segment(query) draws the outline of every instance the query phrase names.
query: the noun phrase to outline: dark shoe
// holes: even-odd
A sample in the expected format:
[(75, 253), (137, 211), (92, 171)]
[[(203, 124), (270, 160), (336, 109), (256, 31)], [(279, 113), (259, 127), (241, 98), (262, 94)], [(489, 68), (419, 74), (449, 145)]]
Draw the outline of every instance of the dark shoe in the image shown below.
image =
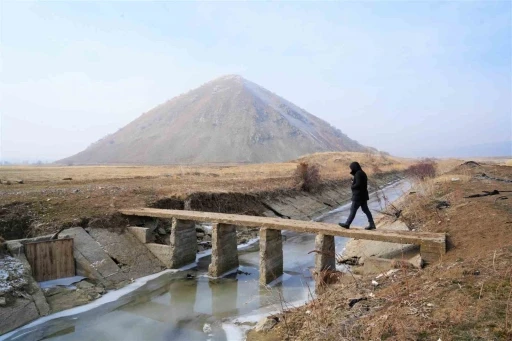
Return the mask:
[(365, 230), (372, 230), (376, 229), (376, 226), (373, 224), (368, 225), (370, 226), (365, 227)]
[(350, 225), (345, 223), (339, 223), (338, 225), (343, 228), (348, 229), (350, 228)]

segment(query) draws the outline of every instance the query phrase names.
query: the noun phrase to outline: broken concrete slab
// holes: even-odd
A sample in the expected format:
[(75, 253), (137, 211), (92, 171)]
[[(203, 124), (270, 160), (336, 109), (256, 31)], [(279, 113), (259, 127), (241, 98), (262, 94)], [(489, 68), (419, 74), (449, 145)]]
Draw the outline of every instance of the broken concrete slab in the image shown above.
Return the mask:
[(15, 301), (0, 309), (0, 335), (4, 334), (30, 322), (38, 318), (39, 314), (34, 302), (28, 299), (22, 298), (17, 298)]
[(140, 278), (160, 271), (166, 266), (160, 262), (136, 236), (127, 231), (123, 233), (114, 232), (108, 229), (96, 228), (90, 228), (89, 235), (100, 244), (102, 248), (117, 264), (121, 269), (125, 279)]
[(75, 259), (80, 260), (81, 262), (80, 266), (85, 269), (92, 267), (103, 279), (114, 280), (111, 278), (120, 272), (119, 268), (103, 249), (99, 243), (94, 239), (81, 227), (74, 227), (65, 230), (60, 233), (60, 237), (70, 237), (74, 239), (74, 249)]

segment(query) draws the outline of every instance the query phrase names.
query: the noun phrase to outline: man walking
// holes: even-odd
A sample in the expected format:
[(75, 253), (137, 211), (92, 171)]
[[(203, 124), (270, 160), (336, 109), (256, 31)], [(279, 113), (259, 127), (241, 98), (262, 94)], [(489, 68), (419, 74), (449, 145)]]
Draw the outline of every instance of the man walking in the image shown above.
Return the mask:
[(351, 170), (350, 174), (353, 175), (352, 186), (351, 184), (352, 194), (352, 203), (349, 217), (345, 223), (339, 223), (339, 227), (340, 226), (344, 228), (349, 229), (352, 222), (355, 217), (357, 209), (358, 210), (360, 206), (366, 215), (369, 222), (369, 226), (364, 229), (368, 230), (372, 230), (376, 228), (373, 219), (372, 215), (368, 207), (367, 202), (369, 199), (369, 195), (367, 185), (368, 180), (366, 173), (362, 169), (358, 162), (352, 162), (349, 166)]

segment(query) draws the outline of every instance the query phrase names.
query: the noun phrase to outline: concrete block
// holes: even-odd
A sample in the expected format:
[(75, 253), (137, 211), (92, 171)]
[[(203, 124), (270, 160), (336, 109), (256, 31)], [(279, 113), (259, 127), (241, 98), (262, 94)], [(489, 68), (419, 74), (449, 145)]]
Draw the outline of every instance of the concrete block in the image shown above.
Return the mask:
[(21, 298), (17, 298), (14, 303), (0, 309), (0, 335), (2, 335), (34, 320), (39, 318), (38, 311), (33, 301), (27, 299)]
[(262, 228), (260, 231), (260, 278), (259, 280), (261, 285), (265, 285), (271, 282), (283, 274), (283, 259), (282, 238), (281, 231), (277, 230)]
[(211, 263), (209, 266), (209, 276), (218, 277), (225, 273), (238, 267), (239, 263), (237, 245), (236, 225), (218, 224), (213, 224), (212, 229), (212, 252)]
[(386, 272), (394, 268), (392, 259), (388, 259), (375, 257), (369, 257), (364, 260), (364, 265), (362, 271), (365, 274), (378, 274)]
[(102, 228), (90, 228), (89, 235), (99, 243), (104, 251), (113, 259), (115, 259), (119, 266), (121, 267), (123, 276), (118, 280), (126, 280), (143, 277), (161, 271), (164, 266), (148, 249), (145, 244), (141, 243), (133, 234), (127, 231), (118, 232)]
[(188, 220), (173, 219), (171, 229), (170, 244), (171, 248), (170, 267), (175, 269), (191, 263), (195, 262), (198, 247), (197, 242), (197, 238), (194, 221)]
[(132, 233), (136, 238), (144, 244), (150, 243), (154, 242), (154, 237), (152, 233), (150, 228), (134, 226), (131, 226), (127, 227), (128, 231)]
[(74, 240), (74, 247), (75, 259), (78, 252), (84, 258), (103, 278), (107, 278), (117, 274), (121, 270), (102, 248), (100, 244), (95, 240), (81, 227), (75, 227), (64, 230), (60, 233), (60, 237), (72, 237)]
[(171, 246), (167, 245), (152, 243), (148, 243), (150, 244), (146, 244), (146, 246), (153, 255), (157, 258), (168, 268), (172, 268), (173, 265), (171, 261)]
[(334, 236), (320, 234), (315, 237), (315, 250), (317, 251), (315, 257), (315, 267), (317, 271), (330, 270), (335, 270), (336, 266), (335, 255), (335, 247)]

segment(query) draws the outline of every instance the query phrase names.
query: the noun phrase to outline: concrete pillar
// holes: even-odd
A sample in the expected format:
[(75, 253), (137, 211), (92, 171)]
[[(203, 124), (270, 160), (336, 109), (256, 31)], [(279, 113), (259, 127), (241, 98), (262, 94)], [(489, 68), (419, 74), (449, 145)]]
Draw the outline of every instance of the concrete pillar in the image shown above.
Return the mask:
[(422, 258), (426, 264), (432, 264), (440, 261), (443, 256), (446, 252), (446, 241), (441, 241), (441, 242), (422, 240), (420, 247), (420, 254)]
[(231, 270), (238, 268), (239, 264), (237, 245), (236, 225), (219, 224), (213, 224), (212, 231), (212, 250), (211, 263), (209, 266), (209, 275), (213, 277), (219, 277), (223, 274)]
[(259, 281), (261, 285), (265, 285), (271, 282), (283, 274), (283, 257), (282, 238), (281, 231), (277, 230), (262, 228), (260, 231), (260, 277)]
[(315, 239), (315, 250), (317, 251), (315, 257), (315, 268), (318, 272), (326, 269), (335, 270), (335, 247), (334, 236), (318, 234)]
[(170, 240), (170, 268), (175, 269), (191, 263), (195, 262), (198, 247), (197, 244), (197, 239), (194, 221), (185, 220), (181, 220), (173, 218), (172, 222)]

